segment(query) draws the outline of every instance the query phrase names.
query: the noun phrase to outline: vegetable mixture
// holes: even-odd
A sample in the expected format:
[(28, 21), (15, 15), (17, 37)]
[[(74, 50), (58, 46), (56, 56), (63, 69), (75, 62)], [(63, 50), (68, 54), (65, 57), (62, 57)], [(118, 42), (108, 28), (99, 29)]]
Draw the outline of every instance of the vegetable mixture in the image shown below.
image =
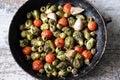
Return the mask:
[(45, 74), (49, 77), (53, 76), (54, 77), (64, 77), (68, 75), (69, 74), (77, 75), (81, 69), (82, 66), (85, 65), (89, 65), (91, 59), (96, 52), (96, 44), (97, 42), (96, 37), (95, 30), (97, 30), (97, 24), (93, 19), (92, 17), (86, 17), (81, 13), (85, 10), (79, 7), (74, 7), (71, 3), (67, 3), (63, 5), (60, 5), (48, 4), (45, 6), (43, 6), (39, 9), (41, 10), (34, 10), (30, 12), (27, 13), (26, 16), (27, 19), (25, 23), (20, 25), (21, 35), (22, 39), (20, 41), (20, 46), (22, 47), (22, 51), (24, 55), (25, 55), (27, 60), (32, 62), (31, 65), (33, 70), (41, 74)]

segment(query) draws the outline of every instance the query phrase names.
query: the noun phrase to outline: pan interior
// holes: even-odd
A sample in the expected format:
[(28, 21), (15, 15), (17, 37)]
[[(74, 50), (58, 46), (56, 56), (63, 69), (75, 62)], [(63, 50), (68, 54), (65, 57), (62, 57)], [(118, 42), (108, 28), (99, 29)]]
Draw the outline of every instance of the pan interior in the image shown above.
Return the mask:
[[(21, 39), (20, 34), (19, 25), (25, 22), (26, 20), (26, 13), (31, 11), (35, 9), (39, 9), (42, 6), (44, 6), (48, 4), (49, 3), (56, 4), (60, 4), (62, 5), (69, 2), (70, 3), (71, 3), (75, 6), (79, 6), (85, 9), (84, 13), (82, 13), (86, 16), (92, 16), (97, 23), (98, 24), (98, 28), (96, 32), (97, 36), (97, 51), (93, 58), (92, 59), (90, 65), (88, 66), (83, 67), (80, 71), (79, 75), (77, 77), (71, 76), (73, 75), (69, 75), (65, 78), (67, 78), (67, 80), (70, 80), (74, 78), (74, 79), (78, 79), (90, 71), (93, 67), (100, 59), (103, 53), (104, 48), (106, 43), (106, 29), (103, 21), (101, 17), (94, 7), (89, 4), (86, 0), (30, 0), (28, 1), (20, 8), (19, 9), (15, 15), (10, 26), (9, 35), (9, 43), (12, 54), (15, 59), (20, 66), (27, 72), (31, 75), (37, 78), (45, 80), (49, 80), (50, 79), (43, 75), (42, 76), (38, 75), (35, 71), (33, 71), (30, 63), (27, 62), (24, 56), (25, 55), (23, 55), (21, 50), (22, 50), (19, 45), (19, 40)], [(52, 80), (55, 80), (55, 78), (52, 78)], [(57, 80), (59, 80), (58, 77)]]

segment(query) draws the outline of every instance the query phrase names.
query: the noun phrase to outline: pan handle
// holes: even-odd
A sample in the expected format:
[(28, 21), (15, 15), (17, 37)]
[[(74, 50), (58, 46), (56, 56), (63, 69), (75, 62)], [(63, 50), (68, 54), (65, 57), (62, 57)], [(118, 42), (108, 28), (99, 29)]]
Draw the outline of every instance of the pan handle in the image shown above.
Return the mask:
[(106, 17), (108, 18), (103, 17), (104, 20), (106, 25), (112, 22), (112, 18), (110, 17)]

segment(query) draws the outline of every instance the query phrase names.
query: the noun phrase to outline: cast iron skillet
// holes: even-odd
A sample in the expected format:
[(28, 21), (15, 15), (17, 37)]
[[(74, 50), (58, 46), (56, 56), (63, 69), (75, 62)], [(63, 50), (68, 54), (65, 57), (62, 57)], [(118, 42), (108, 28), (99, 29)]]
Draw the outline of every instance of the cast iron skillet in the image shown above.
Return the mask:
[[(79, 75), (75, 77), (76, 76), (68, 75), (66, 78), (66, 80), (77, 80), (81, 77), (88, 73), (89, 71), (93, 69), (94, 66), (98, 63), (102, 56), (104, 52), (106, 46), (107, 36), (106, 27), (105, 22), (100, 14), (96, 8), (91, 5), (88, 1), (84, 0), (30, 0), (28, 1), (20, 8), (19, 9), (15, 15), (11, 23), (9, 31), (9, 43), (11, 51), (13, 56), (16, 61), (23, 69), (24, 70), (31, 75), (41, 80), (48, 80), (51, 78), (47, 78), (45, 75), (41, 76), (34, 71), (32, 69), (31, 64), (27, 61), (26, 60), (23, 54), (22, 55), (22, 50), (19, 45), (19, 40), (21, 39), (20, 34), (19, 25), (24, 23), (26, 20), (26, 13), (31, 11), (35, 9), (39, 9), (40, 7), (49, 4), (47, 3), (58, 4), (64, 4), (69, 2), (73, 4), (75, 6), (79, 6), (85, 9), (84, 13), (82, 13), (86, 16), (92, 16), (97, 23), (98, 24), (98, 28), (96, 32), (97, 36), (97, 51), (93, 58), (92, 58), (91, 62), (89, 66), (85, 66), (80, 70)], [(62, 79), (56, 78), (52, 78), (52, 80), (60, 80)]]

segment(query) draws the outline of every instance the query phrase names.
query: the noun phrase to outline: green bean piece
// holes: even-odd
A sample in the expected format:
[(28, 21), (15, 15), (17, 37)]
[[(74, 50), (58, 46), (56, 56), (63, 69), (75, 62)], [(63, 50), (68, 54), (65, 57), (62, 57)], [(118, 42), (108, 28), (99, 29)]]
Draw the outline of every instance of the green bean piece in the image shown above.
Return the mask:
[(49, 44), (45, 43), (44, 47), (44, 51), (47, 52), (51, 52), (52, 50)]
[(74, 17), (69, 17), (68, 20), (69, 26), (73, 28), (74, 24), (75, 24), (75, 20)]
[(49, 46), (51, 49), (53, 53), (55, 50), (55, 48), (53, 42), (50, 40), (46, 41), (46, 44), (49, 45)]
[(32, 34), (28, 34), (27, 37), (28, 40), (32, 40), (33, 39), (33, 35)]
[(29, 20), (32, 16), (32, 13), (30, 12), (27, 13), (27, 17)]
[(85, 48), (89, 50), (94, 47), (95, 42), (96, 42), (94, 38), (90, 38), (87, 42), (85, 46), (87, 47)]
[(87, 28), (83, 30), (83, 32), (85, 39), (90, 39), (91, 36)]
[(59, 62), (58, 58), (57, 60), (56, 58), (52, 63), (53, 66), (57, 66)]
[(37, 52), (32, 52), (31, 55), (32, 60), (35, 60), (40, 58), (40, 54)]
[(45, 30), (49, 28), (49, 25), (47, 23), (43, 23), (40, 28), (42, 29), (40, 30)]
[(32, 20), (27, 20), (25, 23), (25, 28), (28, 29), (29, 29), (32, 24)]
[(71, 36), (69, 36), (65, 38), (65, 46), (68, 50), (69, 49), (73, 48), (74, 44), (74, 38)]
[(46, 53), (41, 53), (41, 55), (39, 59), (42, 61), (46, 60), (45, 59)]
[(77, 16), (76, 14), (76, 18), (80, 18), (81, 20), (85, 20), (85, 18), (82, 14), (78, 14)]
[(92, 21), (93, 21), (93, 18), (92, 17), (88, 17), (87, 20), (87, 22)]
[(41, 13), (41, 15), (40, 16), (43, 23), (47, 23), (48, 21), (47, 15), (45, 13)]
[(58, 30), (54, 32), (53, 31), (53, 35), (56, 37), (59, 37), (61, 32)]
[(32, 25), (32, 27), (31, 25), (29, 31), (28, 29), (29, 34), (34, 35), (36, 35), (37, 36), (40, 32), (39, 28), (36, 27)]
[(40, 53), (44, 51), (42, 50), (44, 50), (42, 46), (39, 46), (38, 48), (38, 52), (40, 52)]
[(20, 40), (20, 46), (23, 47), (27, 46), (29, 43), (30, 42), (26, 39), (22, 39), (24, 40)]
[(32, 47), (32, 51), (37, 51), (37, 48), (39, 47), (33, 46)]
[(73, 35), (72, 34), (72, 29), (68, 28), (67, 27), (64, 31), (65, 34), (69, 36)]
[(72, 67), (70, 66), (68, 66), (67, 69), (68, 72), (71, 72), (72, 71)]
[(64, 16), (64, 12), (62, 11), (57, 11), (56, 13), (59, 18), (63, 17)]
[(19, 28), (21, 31), (25, 30), (25, 25), (23, 24), (22, 25), (21, 24)]
[(65, 54), (68, 59), (70, 60), (74, 58), (76, 54), (76, 51), (74, 50), (68, 50)]
[(74, 69), (73, 67), (72, 72), (73, 75), (77, 75), (78, 71), (75, 67)]
[(69, 73), (65, 70), (63, 69), (59, 71), (58, 74), (59, 77), (63, 77), (67, 75)]
[(68, 13), (64, 13), (64, 17), (67, 18), (71, 15)]
[(50, 27), (50, 31), (53, 32), (56, 30), (56, 26), (52, 25)]
[(40, 9), (41, 12), (45, 12), (46, 8), (45, 6), (42, 6)]
[(93, 55), (96, 53), (96, 49), (94, 48), (93, 49), (92, 47), (91, 52)]
[(79, 31), (74, 31), (73, 36), (75, 40), (80, 40), (78, 39), (83, 38), (83, 33)]
[(40, 69), (39, 72), (40, 73), (42, 74), (46, 71), (44, 69)]
[(92, 37), (96, 37), (96, 36), (95, 32), (90, 32), (90, 34)]
[(65, 69), (67, 66), (66, 62), (61, 62), (55, 67), (60, 70), (62, 69)]
[(26, 55), (26, 60), (30, 61), (29, 60), (31, 59), (30, 55)]
[(58, 5), (58, 10), (62, 10), (63, 9), (62, 5)]
[(64, 33), (60, 33), (60, 37), (64, 39), (66, 36), (66, 34)]
[(35, 46), (40, 46), (44, 45), (44, 41), (39, 40), (35, 39), (32, 39), (31, 42), (32, 45)]
[(65, 52), (63, 51), (61, 51), (59, 52), (58, 53), (56, 57), (60, 60), (63, 61), (65, 61), (66, 57)]
[(57, 6), (55, 5), (51, 5), (51, 7), (49, 8), (52, 12), (57, 11)]
[(53, 71), (52, 74), (55, 78), (57, 75), (57, 71)]
[(81, 65), (78, 59), (74, 59), (73, 62), (73, 67), (77, 69), (81, 67)]
[(58, 24), (56, 25), (57, 29), (61, 30), (62, 29), (62, 25), (60, 24)]
[(85, 59), (84, 62), (87, 66), (88, 65), (90, 64), (90, 60), (89, 59)]
[(79, 38), (78, 42), (79, 46), (83, 46), (84, 44), (84, 39), (83, 38)]
[(34, 10), (33, 9), (32, 14), (35, 19), (39, 19), (40, 18), (40, 14), (38, 10)]
[(57, 53), (61, 51), (61, 48), (57, 47), (55, 50), (56, 54)]
[(21, 33), (21, 37), (24, 38), (28, 35), (26, 34), (27, 32), (26, 31), (22, 31)]

